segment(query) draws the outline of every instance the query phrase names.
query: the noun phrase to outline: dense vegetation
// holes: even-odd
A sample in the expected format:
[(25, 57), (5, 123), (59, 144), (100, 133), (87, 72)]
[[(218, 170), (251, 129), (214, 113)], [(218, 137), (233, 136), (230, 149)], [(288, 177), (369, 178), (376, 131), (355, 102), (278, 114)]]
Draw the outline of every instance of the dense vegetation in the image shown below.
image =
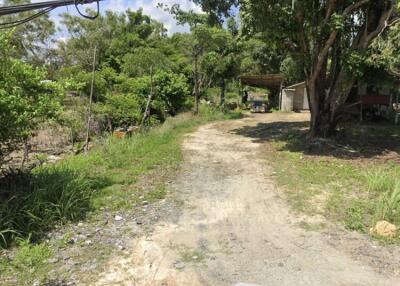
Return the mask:
[[(233, 18), (229, 29), (209, 24), (205, 15), (188, 14), (201, 20), (192, 29), (192, 33), (168, 35), (163, 25), (139, 11), (127, 11), (123, 13), (107, 12), (92, 21), (68, 14), (62, 15), (62, 22), (69, 36), (65, 41), (57, 41), (53, 22), (47, 17), (36, 20), (27, 26), (21, 26), (0, 34), (0, 51), (2, 58), (0, 73), (1, 88), (0, 93), (0, 122), (3, 128), (0, 132), (0, 168), (4, 173), (0, 179), (0, 246), (9, 246), (21, 238), (35, 240), (55, 224), (84, 218), (88, 211), (96, 210), (102, 199), (110, 194), (120, 194), (113, 202), (117, 207), (129, 203), (134, 205), (133, 199), (124, 196), (126, 188), (132, 185), (137, 175), (165, 162), (169, 166), (176, 160), (181, 131), (214, 118), (223, 118), (223, 114), (212, 106), (224, 105), (225, 101), (239, 101), (237, 78), (240, 72), (242, 59), (256, 59), (256, 50), (241, 54), (238, 48), (238, 27)], [(64, 149), (68, 153), (71, 145), (76, 153), (80, 153), (86, 135), (93, 71), (94, 55), (95, 59), (94, 89), (90, 130), (94, 150), (85, 156), (73, 156), (56, 165), (31, 166), (45, 162), (48, 154), (29, 154), (32, 148), (30, 140), (44, 130), (60, 127), (69, 139)], [(108, 139), (108, 135), (118, 129), (126, 129), (133, 126), (143, 126), (134, 139), (120, 142)], [(195, 107), (200, 115), (174, 124), (168, 123), (162, 132), (148, 130), (155, 126)], [(8, 167), (14, 167), (21, 152), (26, 169), (8, 171)], [(200, 107), (200, 98), (211, 101)], [(253, 41), (253, 46), (264, 45)], [(175, 12), (184, 13), (175, 7)]]
[[(340, 105), (358, 77), (376, 69), (385, 70), (398, 75), (399, 62), (397, 52), (399, 26), (385, 20), (396, 21), (395, 1), (383, 1), (373, 4), (368, 1), (345, 1), (347, 5), (339, 5), (334, 1), (321, 1), (316, 8), (313, 1), (292, 7), (292, 1), (241, 1), (241, 22), (230, 14), (232, 5), (237, 5), (238, 1), (196, 1), (206, 13), (202, 14), (182, 10), (178, 5), (168, 6), (160, 4), (159, 8), (171, 13), (180, 24), (188, 24), (191, 32), (168, 35), (164, 25), (139, 11), (128, 10), (122, 13), (108, 11), (92, 21), (67, 13), (62, 15), (62, 24), (68, 35), (65, 40), (57, 40), (55, 25), (49, 17), (43, 17), (9, 31), (0, 33), (0, 54), (2, 58), (0, 65), (0, 170), (10, 167), (17, 153), (24, 152), (22, 162), (26, 163), (30, 151), (29, 140), (50, 124), (65, 128), (75, 152), (80, 153), (89, 119), (91, 116), (89, 134), (93, 138), (105, 137), (117, 129), (135, 126), (152, 127), (184, 111), (193, 110), (199, 113), (201, 98), (221, 107), (231, 100), (240, 103), (238, 75), (246, 74), (284, 73), (287, 84), (306, 78), (311, 98), (312, 123), (311, 130), (313, 135), (328, 136), (336, 126)], [(0, 199), (2, 203), (0, 229), (4, 242), (8, 244), (12, 237), (33, 233), (42, 226), (51, 225), (51, 220), (65, 220), (78, 218), (87, 205), (74, 205), (81, 201), (87, 203), (87, 193), (72, 199), (65, 190), (91, 190), (97, 187), (91, 181), (83, 180), (71, 170), (58, 168), (39, 167), (20, 178), (29, 191), (22, 201), (47, 201), (48, 205), (36, 204), (35, 209), (21, 207), (8, 187), (1, 190)], [(94, 56), (94, 86), (92, 114), (88, 114), (89, 96), (91, 92)], [(16, 219), (5, 220), (17, 208), (24, 214)], [(368, 39), (354, 36), (365, 30), (369, 31)], [(384, 34), (382, 23), (394, 25)], [(60, 208), (60, 194), (62, 201), (75, 202)], [(17, 183), (14, 189), (19, 195), (22, 191)], [(8, 0), (6, 4), (21, 2)], [(87, 157), (88, 162), (97, 155)], [(66, 182), (62, 188), (58, 182)], [(371, 44), (378, 35), (378, 40)]]

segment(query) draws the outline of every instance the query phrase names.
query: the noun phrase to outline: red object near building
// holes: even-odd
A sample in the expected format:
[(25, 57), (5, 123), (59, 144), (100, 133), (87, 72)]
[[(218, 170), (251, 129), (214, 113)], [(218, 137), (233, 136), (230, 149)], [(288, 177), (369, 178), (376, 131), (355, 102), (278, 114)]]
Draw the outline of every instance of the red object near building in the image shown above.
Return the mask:
[(390, 106), (391, 102), (391, 98), (390, 95), (374, 94), (369, 94), (365, 95), (361, 95), (361, 101), (363, 105), (385, 105)]

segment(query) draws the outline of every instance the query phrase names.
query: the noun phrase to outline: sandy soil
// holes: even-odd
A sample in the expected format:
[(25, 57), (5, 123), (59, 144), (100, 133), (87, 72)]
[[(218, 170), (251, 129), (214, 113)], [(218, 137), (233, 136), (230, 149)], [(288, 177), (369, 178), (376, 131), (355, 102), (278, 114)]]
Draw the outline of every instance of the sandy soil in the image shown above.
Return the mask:
[[(132, 241), (127, 255), (123, 257), (115, 257), (108, 263), (107, 268), (93, 285), (138, 285), (142, 286), (205, 285), (364, 285), (400, 285), (400, 280), (376, 269), (362, 259), (358, 259), (348, 250), (340, 244), (336, 245), (326, 238), (326, 234), (304, 230), (297, 226), (301, 218), (290, 212), (273, 180), (273, 172), (264, 159), (261, 151), (263, 146), (250, 138), (233, 131), (244, 126), (253, 126), (269, 120), (287, 120), (287, 115), (253, 115), (245, 119), (212, 124), (199, 128), (198, 131), (188, 136), (184, 143), (185, 159), (182, 170), (173, 185), (174, 199), (184, 202), (179, 216), (171, 215), (158, 224), (153, 232), (144, 237)], [(304, 114), (289, 116), (292, 121), (304, 121)]]

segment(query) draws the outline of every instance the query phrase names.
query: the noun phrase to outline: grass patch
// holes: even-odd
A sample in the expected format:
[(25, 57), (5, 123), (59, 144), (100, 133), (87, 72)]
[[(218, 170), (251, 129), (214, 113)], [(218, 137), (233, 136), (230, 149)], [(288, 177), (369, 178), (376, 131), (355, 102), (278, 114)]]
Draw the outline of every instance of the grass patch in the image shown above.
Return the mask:
[[(105, 209), (115, 211), (125, 208), (132, 208), (144, 201), (151, 203), (164, 198), (167, 194), (167, 190), (162, 180), (157, 179), (167, 170), (176, 166), (183, 159), (181, 145), (184, 135), (192, 131), (199, 125), (212, 121), (239, 117), (240, 113), (225, 113), (207, 106), (202, 106), (199, 116), (184, 114), (167, 120), (164, 124), (130, 138), (119, 140), (109, 138), (100, 144), (87, 155), (72, 156), (54, 165), (39, 167), (28, 173), (16, 174), (3, 179), (0, 183), (0, 246), (5, 247), (14, 246), (11, 261), (5, 258), (5, 251), (0, 252), (0, 282), (6, 281), (11, 276), (10, 285), (32, 285), (32, 281), (41, 281), (47, 271), (47, 264), (43, 262), (51, 255), (46, 244), (41, 243), (42, 236), (57, 224), (85, 219), (89, 215), (95, 217)], [(153, 178), (144, 186), (137, 186), (141, 176)], [(59, 247), (68, 247), (69, 236), (65, 236), (59, 243)]]
[[(342, 223), (349, 229), (365, 233), (380, 220), (386, 220), (400, 226), (400, 168), (399, 164), (370, 161), (363, 157), (362, 149), (358, 148), (357, 156), (362, 157), (362, 162), (351, 153), (353, 157), (347, 157), (342, 152), (348, 151), (332, 148), (336, 142), (329, 141), (315, 142), (308, 141), (304, 135), (304, 131), (297, 127), (285, 131), (269, 140), (273, 148), (268, 152), (268, 156), (278, 175), (278, 183), (283, 186), (287, 191), (289, 201), (295, 210), (310, 214), (321, 214), (333, 221)], [(383, 126), (377, 134), (392, 137), (398, 136), (398, 128), (395, 133), (391, 126), (387, 131)], [(365, 134), (370, 134), (365, 127), (353, 133), (358, 139)], [(348, 131), (346, 140), (355, 139), (349, 137), (350, 131)], [(328, 148), (335, 149), (328, 152)], [(337, 145), (341, 148), (346, 149), (341, 145)], [(368, 151), (367, 155), (374, 154)]]
[[(48, 245), (44, 243), (33, 245), (30, 243), (29, 239), (18, 242), (18, 251), (14, 252), (14, 257), (10, 259), (4, 257), (0, 257), (0, 277), (0, 281), (6, 285), (31, 285), (37, 283), (41, 283), (45, 281), (49, 267), (47, 260), (52, 257), (52, 252)], [(2, 280), (2, 277), (11, 277), (5, 280)]]

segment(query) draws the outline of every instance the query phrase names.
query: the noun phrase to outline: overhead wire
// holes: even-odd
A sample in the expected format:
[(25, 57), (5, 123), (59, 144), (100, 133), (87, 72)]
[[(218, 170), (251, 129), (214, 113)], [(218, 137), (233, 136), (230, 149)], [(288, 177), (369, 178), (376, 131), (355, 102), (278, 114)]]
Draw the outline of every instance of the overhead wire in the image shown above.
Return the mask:
[[(55, 9), (63, 6), (74, 5), (79, 15), (87, 19), (95, 20), (99, 16), (100, 12), (100, 6), (99, 2), (103, 0), (56, 0), (54, 1), (50, 1), (35, 3), (31, 3), (19, 5), (11, 6), (0, 7), (0, 17), (3, 16), (22, 13), (30, 11), (34, 11), (39, 10), (38, 12), (23, 19), (1, 23), (0, 24), (0, 29), (7, 29), (15, 27), (24, 24), (50, 12)], [(95, 15), (87, 15), (81, 12), (79, 5), (94, 3), (95, 1), (97, 8)]]
[(3, 29), (8, 29), (13, 28), (20, 25), (27, 23), (45, 14), (46, 14), (55, 9), (56, 8), (47, 8), (37, 13), (23, 19), (19, 20), (2, 23), (0, 23), (0, 30)]

